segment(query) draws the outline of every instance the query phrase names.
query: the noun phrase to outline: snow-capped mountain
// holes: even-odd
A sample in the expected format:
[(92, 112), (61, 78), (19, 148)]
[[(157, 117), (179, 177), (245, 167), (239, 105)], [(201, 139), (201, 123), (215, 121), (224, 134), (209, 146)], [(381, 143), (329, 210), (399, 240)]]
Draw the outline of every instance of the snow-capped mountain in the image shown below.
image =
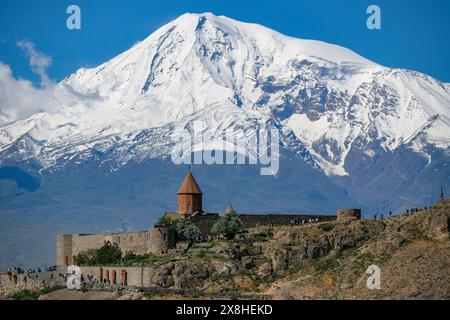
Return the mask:
[[(171, 195), (161, 197), (161, 191), (172, 186), (175, 190), (181, 170), (172, 168), (169, 157), (174, 146), (170, 136), (179, 128), (191, 128), (194, 120), (200, 119), (211, 129), (233, 129), (237, 139), (249, 128), (278, 128), (281, 132), (282, 155), (280, 175), (265, 181), (251, 168), (201, 168), (199, 174), (210, 189), (209, 202), (213, 210), (221, 210), (221, 206), (234, 199), (244, 210), (297, 211), (333, 212), (336, 206), (359, 205), (369, 213), (387, 210), (402, 210), (435, 201), (440, 185), (449, 186), (450, 107), (450, 86), (418, 72), (387, 68), (372, 62), (347, 49), (318, 41), (295, 39), (259, 25), (240, 22), (229, 18), (206, 13), (182, 15), (117, 57), (95, 68), (81, 69), (58, 84), (53, 90), (51, 103), (59, 108), (0, 128), (0, 166), (9, 169), (0, 174), (0, 208), (11, 215), (0, 216), (0, 225), (8, 225), (13, 214), (51, 213), (52, 218), (62, 212), (77, 213), (77, 218), (98, 209), (95, 226), (105, 224), (104, 217), (119, 216), (117, 223), (109, 221), (112, 230), (125, 219), (132, 226), (146, 227), (141, 215), (151, 206), (153, 220), (162, 210), (172, 208)], [(53, 227), (54, 232), (69, 231), (59, 224)], [(16, 175), (9, 167), (19, 167), (24, 171)], [(124, 219), (124, 210), (134, 217)]]
[[(186, 14), (159, 29), (144, 40), (115, 58), (93, 69), (81, 69), (60, 83), (55, 90), (55, 98), (59, 99), (60, 110), (51, 114), (42, 113), (0, 129), (0, 150), (4, 151), (21, 142), (20, 157), (36, 157), (45, 168), (72, 157), (79, 157), (96, 149), (104, 151), (113, 147), (117, 149), (115, 157), (120, 165), (132, 159), (159, 156), (167, 152), (167, 147), (155, 152), (155, 148), (167, 144), (168, 125), (184, 123), (199, 117), (208, 122), (211, 129), (267, 123), (279, 124), (287, 134), (291, 129), (299, 143), (305, 147), (316, 164), (329, 175), (347, 175), (346, 163), (347, 155), (354, 149), (360, 150), (369, 157), (375, 157), (379, 151), (393, 151), (402, 145), (409, 144), (418, 152), (423, 152), (423, 144), (432, 144), (439, 148), (447, 148), (450, 144), (450, 92), (447, 86), (427, 76), (416, 72), (386, 68), (371, 62), (347, 49), (317, 41), (294, 39), (258, 25), (244, 23), (208, 14)], [(138, 151), (129, 154), (131, 148)]]

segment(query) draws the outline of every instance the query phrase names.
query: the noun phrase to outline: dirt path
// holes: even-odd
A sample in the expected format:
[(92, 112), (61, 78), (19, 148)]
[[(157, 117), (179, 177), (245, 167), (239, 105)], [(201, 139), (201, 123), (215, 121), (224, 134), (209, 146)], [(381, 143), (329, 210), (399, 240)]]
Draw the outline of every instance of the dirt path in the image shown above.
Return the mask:
[(39, 300), (115, 300), (119, 297), (115, 292), (98, 291), (91, 291), (83, 292), (74, 290), (63, 289), (57, 290), (39, 297)]

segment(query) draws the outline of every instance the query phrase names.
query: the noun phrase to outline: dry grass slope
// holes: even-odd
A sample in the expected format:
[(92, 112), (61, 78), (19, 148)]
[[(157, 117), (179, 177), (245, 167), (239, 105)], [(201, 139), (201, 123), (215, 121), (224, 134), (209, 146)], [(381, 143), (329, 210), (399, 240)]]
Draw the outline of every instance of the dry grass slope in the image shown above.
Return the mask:
[[(355, 246), (338, 252), (332, 250), (329, 255), (315, 259), (306, 260), (300, 269), (268, 286), (265, 292), (281, 299), (450, 299), (450, 201), (447, 200), (430, 209), (408, 216), (396, 217), (382, 221), (351, 221), (347, 225), (337, 224), (332, 228), (335, 233), (345, 233), (344, 227), (350, 230), (358, 230), (367, 236)], [(381, 290), (368, 290), (366, 286), (367, 276), (365, 272), (372, 263), (381, 267)]]

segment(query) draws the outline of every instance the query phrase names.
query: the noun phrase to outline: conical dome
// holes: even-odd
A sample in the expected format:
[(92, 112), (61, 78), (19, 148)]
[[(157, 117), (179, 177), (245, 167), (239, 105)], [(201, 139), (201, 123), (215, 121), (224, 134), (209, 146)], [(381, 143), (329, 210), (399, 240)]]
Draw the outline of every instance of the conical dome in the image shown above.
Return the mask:
[(178, 194), (202, 194), (202, 192), (194, 177), (193, 176), (191, 171), (189, 171), (189, 172), (181, 185), (180, 190), (179, 188)]

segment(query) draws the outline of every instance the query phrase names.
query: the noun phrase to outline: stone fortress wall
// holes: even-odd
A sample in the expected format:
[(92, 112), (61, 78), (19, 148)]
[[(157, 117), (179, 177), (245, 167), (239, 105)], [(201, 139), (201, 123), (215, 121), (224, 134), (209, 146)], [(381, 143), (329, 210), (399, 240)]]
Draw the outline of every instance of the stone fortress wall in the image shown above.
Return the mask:
[[(238, 216), (243, 228), (248, 228), (268, 226), (278, 226), (299, 225), (303, 222), (306, 222), (310, 219), (317, 220), (318, 222), (322, 222), (336, 220), (336, 216), (330, 215), (313, 215), (273, 214), (262, 215), (254, 214), (243, 214)], [(211, 227), (217, 222), (220, 217), (219, 215), (208, 215), (206, 216), (196, 216), (190, 217), (191, 221), (198, 226), (203, 235), (210, 235)]]
[(23, 290), (36, 291), (43, 289), (46, 285), (50, 284), (43, 281), (29, 276), (25, 274), (18, 274), (15, 272), (7, 271), (9, 272), (0, 272), (0, 297), (6, 298), (15, 293)]
[[(89, 249), (97, 249), (104, 245), (105, 241), (118, 244), (123, 253), (132, 252), (137, 255), (152, 254), (166, 254), (170, 249), (175, 248), (176, 240), (176, 235), (173, 230), (166, 228), (152, 228), (147, 231), (139, 232), (118, 233), (101, 235), (85, 235), (81, 234), (61, 235), (57, 236), (57, 259), (56, 263), (58, 267), (64, 267), (69, 265), (76, 264), (76, 256), (80, 253)], [(303, 215), (275, 215), (238, 215), (243, 228), (248, 228), (262, 226), (270, 226), (297, 225), (310, 219), (316, 220), (320, 222), (335, 220), (337, 216)], [(206, 216), (194, 216), (189, 218), (193, 223), (197, 225), (204, 236), (210, 235), (212, 227), (220, 217), (219, 215), (210, 215)]]
[[(176, 235), (173, 230), (166, 228), (153, 228), (147, 231), (111, 234), (103, 235), (62, 235), (57, 237), (57, 263), (58, 267), (64, 267), (72, 264), (76, 264), (75, 257), (78, 254), (89, 249), (99, 248), (107, 241), (118, 244), (123, 253), (130, 252), (140, 255), (148, 253), (159, 254), (163, 254), (176, 247)], [(155, 284), (155, 279), (158, 275), (156, 268), (146, 266), (140, 267), (110, 266), (82, 266), (80, 268), (83, 275), (93, 275), (98, 281), (113, 284), (140, 287), (150, 287)], [(243, 227), (248, 228), (260, 226), (281, 226), (285, 225), (298, 224), (309, 219), (316, 219), (320, 222), (335, 220), (337, 216), (301, 215), (238, 215)], [(190, 218), (200, 229), (203, 235), (209, 235), (212, 227), (220, 217), (219, 215), (210, 215), (208, 216), (195, 216)]]
[(61, 267), (76, 264), (75, 257), (80, 253), (89, 249), (96, 249), (102, 247), (106, 241), (117, 244), (123, 253), (132, 252), (137, 255), (143, 255), (148, 253), (157, 254), (164, 254), (169, 249), (175, 247), (175, 232), (166, 228), (153, 228), (148, 231), (107, 234), (103, 235), (85, 235), (81, 234), (61, 235), (57, 236), (57, 259), (56, 264)]
[(92, 275), (98, 281), (102, 283), (112, 284), (116, 284), (122, 286), (145, 287), (150, 287), (155, 284), (153, 284), (153, 278), (157, 273), (156, 268), (143, 266), (143, 267), (103, 266), (100, 267), (96, 266), (82, 266), (80, 268), (82, 275)]
[[(57, 266), (62, 267), (76, 263), (73, 258), (79, 253), (89, 249), (101, 247), (107, 241), (118, 244), (123, 253), (130, 251), (136, 254), (143, 254), (147, 253), (160, 254), (168, 253), (172, 249), (176, 247), (176, 235), (173, 230), (166, 228), (155, 228), (147, 231), (101, 235), (66, 235), (58, 236), (57, 247)], [(160, 282), (161, 275), (157, 268), (149, 266), (136, 267), (118, 266), (82, 266), (80, 268), (83, 275), (92, 275), (98, 282), (121, 286), (144, 287), (151, 287)], [(337, 216), (307, 215), (239, 215), (243, 228), (248, 228), (262, 226), (270, 226), (299, 225), (311, 219), (315, 222), (322, 222), (336, 220)], [(217, 215), (210, 215), (208, 216), (194, 216), (189, 218), (198, 226), (204, 235), (209, 235), (212, 226), (221, 217)], [(354, 216), (359, 212), (352, 209), (340, 209), (337, 215)]]
[[(123, 254), (131, 252), (137, 255), (152, 254), (164, 254), (176, 246), (176, 234), (174, 230), (166, 228), (155, 227), (147, 231), (139, 232), (118, 233), (103, 235), (86, 235), (78, 234), (57, 236), (57, 266), (61, 267), (76, 264), (76, 256), (80, 253), (89, 249), (101, 248), (106, 241), (118, 244)], [(166, 212), (164, 217), (171, 219), (189, 219), (198, 226), (203, 236), (210, 236), (213, 225), (221, 218), (218, 214), (204, 212), (202, 208), (202, 192), (190, 170), (178, 191), (178, 200), (179, 206), (177, 212)], [(311, 221), (316, 222), (323, 222), (345, 217), (352, 217), (361, 218), (361, 209), (339, 209), (337, 216), (321, 215), (263, 214), (237, 214), (231, 204), (225, 214), (236, 214), (241, 222), (243, 228), (250, 228), (267, 226), (271, 227), (278, 226), (300, 225)], [(134, 271), (130, 272), (130, 277), (134, 277)]]
[(249, 228), (263, 226), (274, 226), (297, 225), (301, 224), (303, 220), (305, 223), (310, 219), (319, 222), (331, 221), (336, 219), (336, 216), (330, 215), (297, 215), (283, 214), (277, 215), (273, 214), (265, 215), (255, 215), (246, 214), (238, 216), (242, 224), (243, 228)]

